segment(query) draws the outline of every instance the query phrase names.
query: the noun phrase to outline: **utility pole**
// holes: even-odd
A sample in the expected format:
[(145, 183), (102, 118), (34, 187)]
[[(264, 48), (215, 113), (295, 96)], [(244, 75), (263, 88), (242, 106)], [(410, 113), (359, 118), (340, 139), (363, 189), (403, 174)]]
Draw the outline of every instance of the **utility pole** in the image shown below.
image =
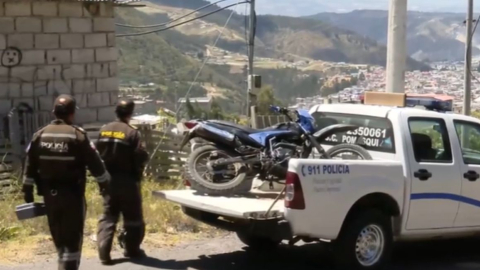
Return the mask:
[(255, 0), (250, 0), (250, 14), (249, 29), (248, 64), (248, 82), (247, 105), (247, 116), (251, 117), (251, 106), (255, 106), (256, 102), (256, 95), (252, 91), (254, 87), (253, 77), (254, 73), (254, 51), (255, 27), (256, 20), (255, 7)]
[(464, 87), (465, 89), (463, 103), (463, 115), (471, 115), (471, 78), (472, 56), (472, 47), (471, 49), (473, 31), (472, 27), (473, 21), (473, 0), (468, 0), (468, 9), (466, 23), (466, 35), (467, 39), (466, 44), (465, 63), (464, 72)]
[(390, 0), (389, 14), (388, 31), (387, 57), (386, 76), (386, 92), (395, 93), (405, 93), (405, 76), (407, 52), (406, 32), (407, 12), (407, 8), (408, 0)]

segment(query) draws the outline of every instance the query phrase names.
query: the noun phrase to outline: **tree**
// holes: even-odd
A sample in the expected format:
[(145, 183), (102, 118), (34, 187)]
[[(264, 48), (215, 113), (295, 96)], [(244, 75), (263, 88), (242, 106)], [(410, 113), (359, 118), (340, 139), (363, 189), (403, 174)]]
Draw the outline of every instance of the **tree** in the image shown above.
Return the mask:
[(195, 117), (197, 113), (195, 109), (191, 103), (188, 97), (186, 100), (186, 104), (187, 116), (191, 119)]
[(210, 111), (208, 115), (208, 118), (211, 119), (223, 120), (224, 119), (224, 115), (223, 115), (221, 106), (218, 103), (215, 99), (212, 99), (212, 102)]
[(366, 79), (365, 75), (362, 71), (359, 75), (358, 80), (363, 81), (367, 80)]
[(259, 93), (257, 97), (257, 104), (258, 112), (260, 115), (264, 115), (273, 114), (270, 110), (270, 106), (273, 105), (277, 106), (281, 106), (280, 101), (275, 98), (273, 89), (271, 86), (267, 85), (262, 88)]

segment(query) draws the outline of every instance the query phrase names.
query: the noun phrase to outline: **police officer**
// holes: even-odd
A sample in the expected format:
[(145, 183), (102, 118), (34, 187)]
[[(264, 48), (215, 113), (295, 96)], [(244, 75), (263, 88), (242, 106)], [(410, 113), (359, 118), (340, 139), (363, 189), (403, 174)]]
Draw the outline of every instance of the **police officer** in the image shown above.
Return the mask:
[(74, 118), (76, 107), (75, 99), (68, 95), (61, 95), (55, 100), (53, 113), (57, 119), (35, 133), (27, 149), (27, 155), (24, 174), (23, 186), (24, 198), (27, 203), (34, 202), (34, 184), (37, 188), (37, 194), (44, 197), (48, 222), (52, 237), (58, 253), (58, 270), (78, 270), (80, 264), (86, 206), (85, 197), (86, 171), (87, 166), (98, 183), (102, 194), (106, 193), (110, 176), (93, 144), (89, 140), (85, 131), (79, 127), (72, 125)]
[(121, 213), (123, 217), (123, 221), (125, 257), (136, 258), (145, 256), (144, 250), (139, 249), (144, 237), (145, 225), (143, 215), (140, 183), (145, 165), (148, 160), (148, 155), (141, 140), (139, 131), (128, 123), (133, 115), (135, 105), (133, 101), (125, 100), (119, 100), (115, 111), (117, 116), (116, 120), (102, 127), (100, 131), (97, 143), (97, 148), (112, 178), (110, 192), (110, 196), (104, 197), (104, 215), (100, 218), (98, 226), (98, 236), (97, 236), (99, 256), (102, 264), (109, 265), (111, 261), (110, 253), (118, 219)]

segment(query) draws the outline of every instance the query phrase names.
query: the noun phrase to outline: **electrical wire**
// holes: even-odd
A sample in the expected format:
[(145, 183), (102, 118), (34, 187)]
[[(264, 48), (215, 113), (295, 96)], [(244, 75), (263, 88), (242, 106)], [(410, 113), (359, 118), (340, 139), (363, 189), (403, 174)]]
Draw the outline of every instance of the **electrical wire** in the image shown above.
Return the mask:
[(237, 2), (239, 3), (229, 5), (211, 12), (205, 14), (174, 25), (160, 29), (143, 32), (136, 33), (122, 34), (116, 35), (116, 37), (120, 37), (137, 36), (155, 33), (165, 31), (188, 23), (208, 16), (219, 12), (234, 6), (238, 6), (239, 4), (243, 4), (248, 3), (248, 1), (245, 1), (241, 2)]
[(189, 13), (164, 23), (152, 25), (137, 26), (133, 25), (129, 25), (116, 23), (115, 25), (122, 27), (131, 28), (153, 28), (165, 26), (184, 18), (189, 16), (197, 12), (219, 3), (227, 1), (228, 0), (221, 0), (205, 5)]
[[(210, 59), (211, 55), (208, 55), (204, 60), (192, 83), (191, 83), (189, 88), (185, 96), (185, 99), (188, 99), (188, 97), (195, 84), (209, 59)], [(227, 27), (228, 24), (236, 11), (236, 9), (231, 11), (231, 13), (219, 34), (212, 47), (216, 47), (217, 44), (224, 32)], [(159, 142), (153, 152), (150, 156), (150, 158), (145, 167), (144, 171), (147, 169), (151, 161), (160, 147), (167, 132), (166, 128)], [(179, 112), (183, 104), (181, 103), (178, 107), (175, 113), (177, 115)], [(236, 6), (238, 9), (238, 4), (241, 4), (241, 2), (237, 2)], [(174, 102), (178, 102), (178, 99), (177, 101)]]

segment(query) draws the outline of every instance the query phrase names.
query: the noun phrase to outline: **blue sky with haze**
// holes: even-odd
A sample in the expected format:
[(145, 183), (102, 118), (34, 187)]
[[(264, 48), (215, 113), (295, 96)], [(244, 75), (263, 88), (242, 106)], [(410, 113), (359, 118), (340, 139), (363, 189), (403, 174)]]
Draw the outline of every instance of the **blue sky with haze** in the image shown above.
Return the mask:
[[(389, 4), (389, 0), (257, 0), (257, 10), (258, 14), (270, 14), (294, 16), (303, 16), (310, 15), (321, 12), (347, 12), (356, 9), (388, 9)], [(466, 13), (467, 5), (467, 0), (409, 0), (408, 2), (410, 11), (411, 10), (437, 12), (457, 12)], [(478, 3), (474, 11), (480, 11), (480, 3)], [(231, 0), (227, 3), (234, 3), (234, 0)], [(239, 7), (239, 10), (244, 10), (244, 7)]]

